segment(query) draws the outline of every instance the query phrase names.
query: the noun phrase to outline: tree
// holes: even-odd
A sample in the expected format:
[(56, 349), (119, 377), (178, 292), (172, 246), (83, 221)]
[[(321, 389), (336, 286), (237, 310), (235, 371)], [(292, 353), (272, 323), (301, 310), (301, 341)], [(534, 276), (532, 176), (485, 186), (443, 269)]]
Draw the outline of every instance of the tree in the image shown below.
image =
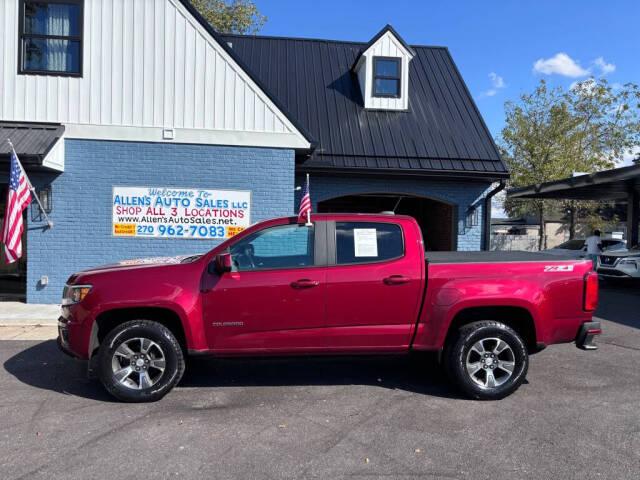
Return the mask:
[[(614, 90), (604, 79), (598, 80), (591, 78), (574, 86), (566, 92), (559, 87), (549, 88), (543, 78), (531, 94), (522, 94), (516, 102), (505, 103), (506, 123), (498, 140), (501, 152), (510, 169), (511, 175), (509, 186), (514, 187), (536, 184), (560, 179), (569, 176), (574, 172), (593, 172), (614, 167), (617, 160), (640, 142), (640, 91), (636, 85), (630, 83)], [(504, 207), (510, 215), (536, 214), (540, 222), (539, 249), (545, 248), (546, 238), (545, 219), (549, 210), (568, 211), (571, 216), (584, 209), (585, 203), (571, 202), (562, 203), (539, 199), (513, 201), (508, 199)], [(571, 233), (575, 234), (575, 221), (571, 221)]]
[(233, 33), (238, 34), (254, 34), (261, 30), (268, 18), (260, 13), (252, 0), (191, 0), (191, 3), (199, 12), (213, 27), (217, 32), (225, 34)]

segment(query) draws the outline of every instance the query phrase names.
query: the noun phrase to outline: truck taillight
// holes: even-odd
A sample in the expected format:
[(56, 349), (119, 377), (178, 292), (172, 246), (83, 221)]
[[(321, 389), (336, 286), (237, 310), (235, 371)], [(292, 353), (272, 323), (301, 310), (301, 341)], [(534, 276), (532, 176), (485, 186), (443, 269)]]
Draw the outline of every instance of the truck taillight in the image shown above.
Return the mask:
[(598, 302), (598, 276), (596, 272), (589, 272), (585, 277), (584, 302), (584, 311), (593, 311), (597, 308)]

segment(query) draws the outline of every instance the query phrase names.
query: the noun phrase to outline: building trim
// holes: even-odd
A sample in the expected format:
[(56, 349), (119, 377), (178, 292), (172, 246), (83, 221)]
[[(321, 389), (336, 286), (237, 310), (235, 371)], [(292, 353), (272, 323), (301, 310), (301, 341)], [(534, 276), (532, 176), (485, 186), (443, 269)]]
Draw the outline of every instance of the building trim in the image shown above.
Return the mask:
[(122, 141), (129, 141), (189, 144), (222, 145), (254, 147), (262, 147), (292, 149), (304, 149), (309, 146), (297, 133), (289, 132), (280, 133), (222, 130), (214, 130), (183, 128), (170, 129), (174, 134), (172, 139), (168, 140), (162, 137), (165, 129), (157, 127), (112, 126), (77, 124), (65, 124), (65, 138)]
[(305, 167), (303, 163), (296, 165), (296, 173), (320, 173), (330, 175), (356, 174), (362, 176), (372, 175), (373, 176), (380, 175), (394, 177), (407, 177), (411, 178), (420, 177), (445, 178), (451, 178), (484, 181), (497, 181), (501, 179), (509, 178), (509, 173), (504, 172), (487, 172), (452, 170), (435, 170), (413, 169), (369, 168), (368, 167), (358, 168), (320, 167)]

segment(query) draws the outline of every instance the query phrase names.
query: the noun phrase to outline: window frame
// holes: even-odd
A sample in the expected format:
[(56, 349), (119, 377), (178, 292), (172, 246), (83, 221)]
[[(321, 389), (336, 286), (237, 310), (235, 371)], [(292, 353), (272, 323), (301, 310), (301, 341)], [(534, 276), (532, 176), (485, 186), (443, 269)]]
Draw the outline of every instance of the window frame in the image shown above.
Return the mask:
[[(328, 235), (331, 239), (331, 243), (329, 245), (329, 266), (334, 267), (343, 267), (385, 263), (392, 262), (405, 258), (406, 254), (406, 242), (403, 225), (398, 222), (391, 222), (358, 220), (354, 221), (350, 220), (336, 220), (330, 222)], [(337, 223), (364, 224), (369, 224), (394, 225), (400, 229), (402, 245), (402, 253), (399, 255), (394, 257), (377, 260), (364, 260), (360, 262), (338, 263), (337, 256), (337, 251), (338, 247), (337, 240)]]
[[(84, 22), (84, 0), (20, 0), (19, 8), (18, 29), (18, 75), (41, 75), (71, 77), (83, 77), (83, 64)], [(69, 72), (50, 70), (32, 70), (24, 68), (24, 40), (29, 38), (52, 39), (67, 40), (79, 43), (79, 65), (78, 72)], [(77, 36), (48, 35), (38, 34), (27, 34), (24, 32), (25, 14), (25, 2), (34, 1), (41, 3), (73, 4), (78, 5), (78, 15), (79, 23)]]
[[(313, 246), (313, 263), (309, 265), (258, 268), (254, 269), (243, 269), (231, 270), (235, 273), (242, 273), (246, 274), (256, 272), (263, 272), (289, 270), (293, 270), (322, 267), (326, 267), (326, 222), (314, 222), (313, 227), (314, 231), (312, 236)], [(238, 239), (227, 247), (223, 252), (231, 253), (231, 248), (238, 243), (258, 233), (273, 229), (296, 225), (301, 227), (310, 228), (296, 222), (286, 223), (271, 225), (251, 233)]]
[[(401, 98), (402, 94), (402, 57), (373, 56), (373, 60), (372, 73), (373, 71), (372, 80), (372, 97), (389, 98)], [(397, 94), (392, 94), (378, 93), (376, 89), (376, 80), (378, 79), (397, 80), (398, 84), (398, 90)], [(393, 61), (397, 64), (398, 70), (397, 76), (393, 76), (378, 74), (377, 69), (377, 60), (389, 61)]]

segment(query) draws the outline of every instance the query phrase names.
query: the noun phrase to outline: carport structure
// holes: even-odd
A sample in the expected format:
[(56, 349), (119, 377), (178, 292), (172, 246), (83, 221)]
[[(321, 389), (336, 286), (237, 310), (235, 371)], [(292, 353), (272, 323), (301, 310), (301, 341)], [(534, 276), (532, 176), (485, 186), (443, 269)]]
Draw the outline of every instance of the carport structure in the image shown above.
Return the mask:
[(638, 229), (640, 209), (640, 165), (635, 165), (595, 173), (566, 178), (560, 180), (510, 189), (507, 193), (508, 197), (515, 199), (523, 198), (590, 200), (623, 203), (627, 203), (627, 244), (631, 246), (639, 244), (639, 234)]

